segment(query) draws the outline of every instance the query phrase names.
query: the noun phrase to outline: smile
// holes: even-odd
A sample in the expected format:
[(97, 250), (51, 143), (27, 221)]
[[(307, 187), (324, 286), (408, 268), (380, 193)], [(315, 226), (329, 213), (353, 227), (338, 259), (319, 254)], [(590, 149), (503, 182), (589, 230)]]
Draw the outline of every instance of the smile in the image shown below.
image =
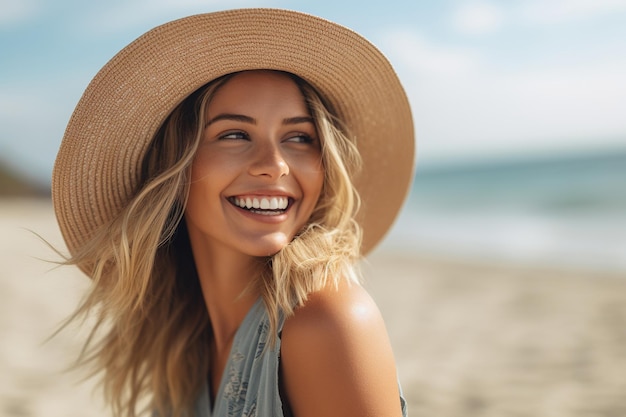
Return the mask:
[(243, 196), (239, 197), (235, 196), (228, 199), (231, 203), (238, 207), (252, 212), (257, 214), (268, 215), (277, 215), (285, 212), (289, 205), (289, 198), (284, 196)]

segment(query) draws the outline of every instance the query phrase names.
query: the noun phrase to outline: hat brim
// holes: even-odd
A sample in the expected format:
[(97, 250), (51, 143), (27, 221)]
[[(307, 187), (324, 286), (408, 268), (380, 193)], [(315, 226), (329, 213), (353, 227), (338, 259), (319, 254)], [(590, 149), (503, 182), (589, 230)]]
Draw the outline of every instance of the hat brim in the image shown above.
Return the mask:
[(406, 95), (393, 68), (380, 51), (360, 35), (338, 24), (304, 13), (275, 9), (240, 9), (191, 16), (164, 24), (149, 31), (124, 48), (101, 69), (86, 89), (69, 122), (56, 160), (52, 180), (53, 202), (59, 225), (70, 252), (83, 245), (96, 229), (114, 218), (130, 200), (138, 185), (142, 159), (150, 142), (164, 120), (174, 108), (190, 94), (208, 82), (223, 75), (244, 70), (269, 69), (291, 72), (306, 80), (329, 101), (355, 137), (363, 160), (363, 172), (354, 180), (363, 202), (358, 219), (364, 230), (362, 253), (367, 253), (379, 242), (393, 223), (406, 196), (413, 176), (415, 144), (411, 111)]

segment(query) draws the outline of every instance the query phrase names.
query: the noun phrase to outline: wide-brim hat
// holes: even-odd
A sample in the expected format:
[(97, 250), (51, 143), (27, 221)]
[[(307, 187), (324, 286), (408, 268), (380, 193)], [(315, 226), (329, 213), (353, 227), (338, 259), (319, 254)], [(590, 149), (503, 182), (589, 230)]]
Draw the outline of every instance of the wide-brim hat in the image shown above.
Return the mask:
[(97, 229), (117, 216), (138, 190), (142, 160), (153, 137), (170, 112), (189, 95), (208, 82), (223, 75), (244, 70), (269, 69), (293, 73), (307, 81), (328, 100), (354, 136), (363, 161), (363, 170), (354, 180), (363, 201), (358, 220), (364, 230), (362, 253), (367, 253), (379, 242), (391, 226), (405, 199), (413, 176), (415, 143), (411, 111), (406, 95), (394, 70), (382, 53), (367, 40), (350, 29), (321, 18), (298, 12), (275, 9), (239, 9), (191, 16), (164, 24), (149, 31), (125, 47), (100, 70), (85, 90), (67, 126), (53, 170), (52, 193), (54, 207), (61, 231), (71, 253), (82, 246)]

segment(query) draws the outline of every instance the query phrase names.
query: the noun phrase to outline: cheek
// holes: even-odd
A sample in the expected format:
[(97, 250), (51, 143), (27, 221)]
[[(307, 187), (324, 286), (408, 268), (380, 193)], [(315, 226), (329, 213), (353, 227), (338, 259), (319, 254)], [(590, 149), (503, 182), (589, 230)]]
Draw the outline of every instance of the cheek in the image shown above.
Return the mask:
[(323, 188), (325, 176), (325, 173), (323, 169), (319, 169), (312, 177), (313, 179), (312, 183), (312, 187), (316, 195), (315, 201), (319, 200)]
[(303, 177), (306, 183), (302, 186), (305, 188), (305, 192), (311, 197), (310, 202), (311, 206), (311, 210), (318, 205), (317, 203), (321, 195), (324, 183), (325, 177), (325, 172), (323, 168), (318, 164), (314, 167), (313, 167), (305, 172), (303, 172)]
[[(185, 213), (189, 218), (195, 219), (197, 215), (205, 210), (207, 205), (207, 201), (211, 201), (209, 200), (207, 190), (204, 185), (202, 180), (196, 179), (192, 179), (191, 183), (189, 187), (189, 192), (187, 198)], [(193, 172), (191, 177), (193, 178)]]
[(321, 222), (323, 216), (321, 212), (317, 209), (323, 189), (325, 176), (324, 171), (317, 169), (319, 170), (311, 171), (306, 177), (306, 184), (302, 185), (304, 191), (308, 197), (304, 210), (305, 210), (306, 221), (303, 225), (309, 222)]
[(223, 185), (226, 178), (232, 177), (236, 171), (237, 161), (223, 156), (218, 153), (204, 151), (197, 154), (192, 164), (191, 171), (191, 180), (192, 186), (196, 183), (204, 183), (203, 187), (214, 186), (218, 187)]
[(187, 211), (195, 211), (198, 207), (205, 208), (212, 200), (219, 188), (221, 179), (220, 171), (219, 167), (215, 167), (215, 162), (204, 156), (198, 154), (192, 164), (190, 176), (189, 192), (187, 200)]
[(192, 164), (191, 172), (191, 176), (192, 186), (193, 184), (206, 178), (212, 175), (211, 170), (213, 169), (215, 162), (210, 156), (203, 152), (199, 152), (195, 157)]

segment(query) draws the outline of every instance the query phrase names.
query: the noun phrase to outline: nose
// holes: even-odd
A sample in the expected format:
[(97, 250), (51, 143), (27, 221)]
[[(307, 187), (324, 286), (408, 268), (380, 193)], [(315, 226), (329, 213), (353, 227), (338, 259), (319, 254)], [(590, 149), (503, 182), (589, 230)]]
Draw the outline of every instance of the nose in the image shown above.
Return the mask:
[(254, 176), (265, 176), (269, 178), (276, 179), (289, 174), (289, 167), (278, 145), (274, 144), (264, 144), (257, 147), (254, 159), (251, 164), (249, 170), (250, 174)]

